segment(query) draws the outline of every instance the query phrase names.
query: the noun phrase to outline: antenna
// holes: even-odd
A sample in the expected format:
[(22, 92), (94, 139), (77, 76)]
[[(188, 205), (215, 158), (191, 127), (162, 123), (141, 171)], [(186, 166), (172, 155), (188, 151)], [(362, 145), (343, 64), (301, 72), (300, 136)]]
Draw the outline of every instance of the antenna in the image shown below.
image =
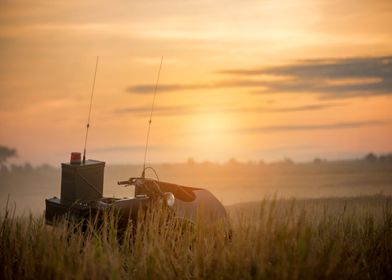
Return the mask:
[(146, 166), (145, 168), (146, 162), (147, 152), (148, 148), (150, 131), (152, 121), (152, 117), (154, 108), (156, 95), (158, 86), (159, 79), (163, 61), (163, 57), (162, 55), (156, 82), (154, 92), (153, 100), (151, 108), (149, 121), (148, 125), (148, 129), (147, 133), (145, 150), (144, 157), (143, 167), (142, 176), (140, 177), (145, 178), (145, 172)]
[(95, 69), (93, 83), (91, 93), (90, 103), (88, 116), (86, 128), (86, 132), (84, 146), (83, 160), (83, 164), (85, 163), (86, 155), (86, 150), (88, 135), (90, 124), (90, 118), (91, 114), (93, 97), (94, 93), (95, 85), (97, 70), (98, 66), (99, 56), (97, 56)]

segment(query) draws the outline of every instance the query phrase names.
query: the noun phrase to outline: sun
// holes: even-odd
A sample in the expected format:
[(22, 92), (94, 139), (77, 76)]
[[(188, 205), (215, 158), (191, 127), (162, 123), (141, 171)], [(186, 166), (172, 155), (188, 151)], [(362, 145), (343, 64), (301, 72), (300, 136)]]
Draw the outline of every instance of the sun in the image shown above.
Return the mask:
[(227, 114), (219, 113), (202, 113), (204, 114), (195, 115), (192, 119), (191, 124), (193, 137), (192, 138), (192, 145), (195, 150), (199, 153), (197, 157), (215, 160), (221, 160), (224, 158), (228, 148), (231, 144), (231, 138), (229, 133), (231, 120)]

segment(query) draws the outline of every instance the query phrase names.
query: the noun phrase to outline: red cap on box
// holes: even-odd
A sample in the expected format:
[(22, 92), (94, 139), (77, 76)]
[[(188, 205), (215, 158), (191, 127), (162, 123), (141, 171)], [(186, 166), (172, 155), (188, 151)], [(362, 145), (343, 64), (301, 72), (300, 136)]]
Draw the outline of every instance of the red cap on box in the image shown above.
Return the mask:
[(77, 152), (72, 152), (71, 155), (70, 163), (73, 164), (81, 164), (81, 153)]

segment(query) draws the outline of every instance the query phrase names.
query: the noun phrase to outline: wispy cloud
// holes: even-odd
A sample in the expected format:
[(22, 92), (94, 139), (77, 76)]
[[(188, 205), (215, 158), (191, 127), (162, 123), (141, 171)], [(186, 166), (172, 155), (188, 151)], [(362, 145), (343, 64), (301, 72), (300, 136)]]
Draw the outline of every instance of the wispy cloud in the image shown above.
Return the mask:
[[(182, 84), (163, 84), (158, 86), (160, 87), (158, 88), (159, 92), (170, 92), (179, 91), (190, 90), (203, 89), (211, 87), (215, 87), (215, 85), (197, 84), (188, 84), (190, 85)], [(155, 88), (155, 85), (149, 84), (145, 84), (141, 85), (138, 85), (129, 87), (126, 91), (130, 93), (145, 94), (153, 93)]]
[(266, 88), (258, 92), (261, 93), (272, 93), (283, 92), (294, 93), (299, 92), (320, 94), (322, 98), (340, 98), (362, 96), (383, 95), (392, 94), (392, 57), (380, 57), (376, 58), (361, 58), (330, 60), (325, 59), (317, 60), (309, 60), (301, 61), (295, 64), (261, 69), (241, 70), (229, 70), (221, 72), (222, 73), (243, 77), (256, 76), (266, 74), (288, 77), (291, 79), (284, 81), (266, 83)]
[[(285, 93), (296, 93), (315, 94), (319, 96), (323, 99), (332, 99), (367, 96), (392, 95), (392, 56), (386, 56), (384, 57), (352, 58), (342, 59), (324, 59), (304, 60), (282, 66), (266, 67), (250, 69), (232, 69), (219, 71), (218, 74), (231, 77), (211, 83), (181, 84), (166, 84), (159, 87), (159, 92), (171, 92), (210, 89), (237, 88), (244, 88), (249, 92), (262, 94)], [(127, 88), (126, 92), (144, 94), (153, 92), (154, 85), (137, 85)]]
[(384, 120), (368, 120), (366, 121), (342, 122), (331, 123), (317, 124), (310, 124), (288, 125), (281, 125), (265, 126), (245, 128), (238, 129), (226, 131), (228, 133), (237, 133), (249, 134), (268, 133), (280, 132), (301, 131), (327, 130), (345, 129), (358, 128), (362, 127), (373, 126), (386, 125), (388, 122)]
[[(141, 145), (136, 145), (134, 146), (121, 146), (103, 147), (95, 148), (90, 150), (90, 152), (97, 153), (124, 153), (122, 152), (130, 153), (134, 153), (143, 152), (145, 148), (145, 146)], [(149, 150), (158, 150), (162, 148), (163, 147), (155, 146), (151, 146), (150, 145)]]
[[(231, 80), (222, 80), (218, 82), (212, 83), (183, 84), (165, 84), (159, 85), (158, 90), (160, 92), (173, 92), (184, 91), (201, 90), (210, 89), (233, 88), (260, 88), (265, 87), (266, 81), (262, 80), (240, 79), (233, 79)], [(125, 91), (129, 93), (142, 94), (149, 94), (154, 93), (155, 85), (151, 84), (144, 84), (128, 87)]]
[[(196, 114), (215, 113), (285, 113), (307, 111), (315, 111), (327, 109), (333, 107), (342, 106), (346, 104), (343, 103), (317, 104), (311, 104), (299, 106), (274, 107), (270, 106), (248, 107), (214, 107), (182, 106), (164, 106), (154, 108), (154, 115), (167, 116), (190, 115)], [(141, 107), (131, 107), (119, 109), (113, 112), (120, 114), (131, 114), (140, 117), (146, 117), (150, 113), (151, 107), (147, 106), (143, 106)]]

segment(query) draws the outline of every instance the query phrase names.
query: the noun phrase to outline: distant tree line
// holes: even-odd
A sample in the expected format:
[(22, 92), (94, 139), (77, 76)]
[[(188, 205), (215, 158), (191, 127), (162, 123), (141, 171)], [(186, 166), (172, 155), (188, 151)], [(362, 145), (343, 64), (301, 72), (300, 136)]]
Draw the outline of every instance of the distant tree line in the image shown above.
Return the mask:
[(9, 148), (5, 146), (0, 145), (0, 166), (3, 166), (9, 158), (15, 157), (17, 156), (17, 152), (16, 149)]
[(392, 160), (392, 155), (391, 153), (387, 154), (382, 154), (378, 156), (377, 155), (373, 153), (369, 153), (362, 159), (369, 162), (373, 162), (382, 161), (380, 162), (386, 161), (391, 162)]
[(18, 164), (8, 164), (8, 160), (12, 158), (17, 157), (17, 150), (13, 148), (5, 147), (7, 146), (0, 145), (0, 176), (3, 175), (3, 176), (7, 174), (25, 174), (30, 173), (34, 171), (51, 171), (56, 169), (47, 164), (44, 164), (37, 167), (33, 167), (30, 163)]
[[(55, 168), (47, 164), (35, 167), (28, 163), (16, 165), (17, 164), (8, 164), (9, 159), (16, 157), (18, 154), (16, 149), (0, 145), (0, 174), (15, 173), (28, 173), (36, 170), (39, 171), (53, 171)], [(270, 163), (266, 163), (261, 160), (258, 162), (251, 161), (245, 162), (241, 162), (234, 158), (229, 159), (226, 163), (222, 164), (206, 161), (200, 162), (196, 162), (193, 158), (189, 158), (184, 164), (180, 164), (188, 167), (197, 166), (221, 166), (231, 168), (251, 166), (292, 166), (300, 164), (289, 158), (284, 158), (283, 160)], [(306, 164), (332, 164), (336, 162), (361, 162), (374, 163), (379, 162), (392, 163), (392, 153), (382, 154), (369, 153), (360, 159), (333, 161), (329, 161), (325, 159), (317, 158)]]

